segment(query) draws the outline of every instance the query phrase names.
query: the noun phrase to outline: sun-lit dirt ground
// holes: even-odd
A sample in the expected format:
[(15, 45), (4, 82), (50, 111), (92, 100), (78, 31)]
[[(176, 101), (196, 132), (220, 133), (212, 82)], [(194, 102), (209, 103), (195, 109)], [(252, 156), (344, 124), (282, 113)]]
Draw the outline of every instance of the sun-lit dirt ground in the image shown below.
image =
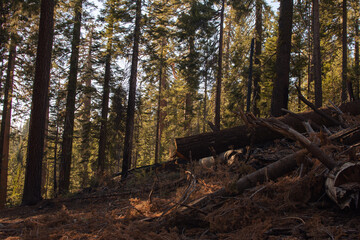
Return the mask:
[(182, 166), (176, 171), (161, 170), (154, 172), (134, 172), (124, 184), (117, 178), (105, 181), (102, 186), (95, 189), (87, 189), (69, 197), (46, 200), (33, 207), (17, 207), (0, 211), (0, 239), (7, 239), (360, 239), (360, 222), (359, 211), (346, 209), (342, 210), (325, 195), (323, 187), (324, 179), (321, 167), (297, 170), (274, 182), (270, 181), (232, 197), (219, 197), (212, 200), (203, 209), (192, 208), (189, 203), (225, 186), (230, 186), (236, 179), (289, 154), (300, 147), (288, 141), (278, 140), (273, 143), (256, 147), (247, 164), (239, 162), (231, 166), (219, 165), (215, 168), (203, 168), (196, 164)]

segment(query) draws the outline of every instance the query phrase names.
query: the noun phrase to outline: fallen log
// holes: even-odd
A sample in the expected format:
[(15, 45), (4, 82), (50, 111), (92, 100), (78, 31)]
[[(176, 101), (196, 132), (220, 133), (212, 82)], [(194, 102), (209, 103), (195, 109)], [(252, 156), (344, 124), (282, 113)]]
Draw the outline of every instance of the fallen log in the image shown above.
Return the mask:
[(239, 179), (236, 183), (236, 193), (239, 194), (245, 190), (249, 188), (254, 187), (258, 184), (262, 184), (266, 181), (275, 180), (279, 177), (284, 175), (296, 169), (299, 162), (303, 161), (304, 157), (308, 152), (306, 149), (302, 149), (271, 164), (265, 167), (243, 177)]
[[(187, 211), (189, 208), (204, 212), (208, 211), (213, 206), (208, 203), (215, 199), (225, 197), (241, 194), (247, 189), (251, 188), (270, 180), (274, 180), (296, 169), (299, 164), (306, 160), (305, 155), (310, 152), (311, 153), (320, 160), (324, 160), (326, 158), (323, 162), (331, 171), (326, 182), (326, 192), (342, 209), (349, 206), (353, 205), (357, 208), (360, 204), (360, 164), (345, 163), (344, 165), (338, 164), (332, 158), (328, 156), (317, 146), (315, 146), (315, 152), (312, 143), (302, 137), (298, 138), (299, 134), (294, 132), (293, 130), (289, 131), (289, 128), (282, 128), (282, 122), (279, 129), (276, 125), (277, 130), (288, 137), (296, 138), (307, 149), (302, 149), (250, 174), (244, 176), (238, 180), (229, 188), (224, 187), (214, 192), (194, 201), (187, 205), (189, 207), (180, 209), (180, 211)], [(343, 132), (349, 132), (355, 128), (351, 128), (340, 131)], [(334, 134), (334, 136), (330, 136), (330, 138), (334, 138), (339, 134)], [(268, 123), (266, 127), (270, 127)]]
[[(190, 159), (199, 159), (203, 157), (211, 156), (212, 154), (209, 148), (213, 147), (217, 153), (225, 152), (230, 149), (238, 149), (249, 145), (252, 140), (254, 144), (264, 143), (282, 137), (281, 135), (261, 126), (254, 128), (254, 132), (251, 131), (248, 126), (239, 126), (232, 128), (226, 129), (215, 132), (205, 133), (182, 138), (175, 139), (176, 151), (176, 155), (181, 158)], [(329, 127), (335, 125), (334, 122), (324, 119), (313, 111), (310, 111), (299, 114), (302, 118), (310, 120), (321, 126), (322, 125)], [(288, 125), (297, 131), (301, 132), (305, 131), (301, 121), (293, 116), (286, 115), (277, 119)], [(360, 101), (356, 101), (354, 102), (344, 103), (339, 107), (342, 112), (352, 115), (360, 115)], [(331, 115), (333, 109), (329, 108), (321, 108), (322, 112)]]
[(304, 154), (310, 153), (317, 158), (331, 171), (326, 180), (326, 191), (330, 198), (334, 200), (339, 205), (341, 209), (352, 206), (358, 208), (360, 202), (359, 198), (360, 194), (360, 163), (355, 164), (353, 163), (338, 163), (330, 156), (304, 136), (277, 120), (271, 119), (266, 120), (256, 119), (251, 119), (251, 121), (256, 124), (260, 124), (265, 127), (270, 128), (280, 133), (285, 136), (296, 140), (306, 148), (279, 160), (265, 167), (243, 177), (238, 180), (230, 190), (227, 188), (223, 188), (196, 201), (191, 204), (192, 207), (202, 208), (210, 200), (220, 196), (224, 196), (240, 194), (246, 190), (264, 182), (270, 180), (274, 180), (290, 172), (296, 168), (300, 160), (304, 159)]
[(309, 122), (311, 126), (317, 130), (320, 130), (321, 128), (320, 126), (315, 123), (312, 122), (307, 119), (306, 119), (301, 116), (300, 116), (297, 114), (287, 109), (282, 108), (281, 110), (284, 112), (285, 112), (297, 119), (303, 122)]
[(270, 180), (275, 180), (280, 177), (296, 169), (298, 165), (298, 163), (302, 161), (304, 157), (308, 152), (306, 149), (302, 149), (275, 162), (270, 164), (267, 166), (245, 176), (241, 178), (231, 186), (225, 187), (192, 202), (190, 206), (197, 208), (203, 208), (210, 200), (220, 196), (230, 196), (237, 195), (243, 193), (247, 189), (251, 188)]

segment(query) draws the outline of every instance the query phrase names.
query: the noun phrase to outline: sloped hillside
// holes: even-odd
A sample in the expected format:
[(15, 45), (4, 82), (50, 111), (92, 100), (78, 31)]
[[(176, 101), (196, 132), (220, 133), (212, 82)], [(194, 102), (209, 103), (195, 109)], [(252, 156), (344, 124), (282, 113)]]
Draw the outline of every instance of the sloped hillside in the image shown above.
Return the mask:
[[(205, 166), (195, 162), (173, 165), (176, 167), (168, 168), (164, 165), (156, 168), (144, 168), (132, 171), (128, 179), (123, 183), (119, 177), (105, 179), (100, 187), (87, 189), (68, 197), (46, 200), (35, 206), (11, 208), (0, 212), (0, 239), (360, 239), (359, 223), (359, 213), (355, 205), (342, 209), (325, 194), (325, 179), (329, 176), (327, 168), (311, 154), (303, 154), (301, 159), (296, 159), (298, 165), (296, 169), (274, 180), (267, 176), (265, 180), (239, 194), (236, 182), (243, 177), (303, 149), (302, 145), (291, 140), (281, 139), (239, 150), (228, 159), (220, 161), (216, 158), (211, 166)], [(322, 137), (321, 150), (338, 162), (357, 162), (359, 158), (359, 144), (355, 141), (352, 145), (346, 144), (341, 140), (337, 141), (323, 133), (315, 133), (312, 137), (308, 134), (303, 135), (309, 139), (313, 139), (317, 136)], [(346, 121), (354, 128), (359, 124), (360, 117), (346, 117)], [(332, 133), (341, 132), (339, 127), (329, 129)], [(358, 131), (353, 131), (351, 137), (357, 136)]]

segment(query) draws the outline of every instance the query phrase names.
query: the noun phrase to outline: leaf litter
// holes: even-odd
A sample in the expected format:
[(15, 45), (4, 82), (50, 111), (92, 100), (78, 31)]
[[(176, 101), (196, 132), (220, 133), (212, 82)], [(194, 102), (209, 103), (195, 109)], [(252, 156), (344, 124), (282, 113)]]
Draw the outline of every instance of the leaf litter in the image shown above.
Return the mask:
[[(226, 186), (227, 191), (233, 191), (232, 184), (238, 179), (301, 148), (297, 143), (283, 139), (254, 147), (248, 159), (234, 162), (231, 166), (220, 163), (206, 169), (195, 162), (179, 166), (176, 171), (171, 171), (158, 169), (147, 173), (131, 174), (127, 181), (121, 182), (119, 177), (106, 180), (103, 185), (91, 190), (79, 192), (71, 197), (45, 200), (34, 206), (29, 207), (21, 206), (0, 211), (0, 239), (148, 239), (348, 239), (360, 239), (359, 225), (360, 225), (359, 211), (352, 209), (342, 210), (325, 195), (324, 185), (326, 168), (310, 155), (306, 156), (313, 161), (312, 166), (304, 166), (274, 181), (269, 180), (250, 189), (239, 195), (220, 196), (213, 199), (203, 208), (192, 207), (191, 203)], [(347, 153), (337, 157), (343, 159), (351, 158), (358, 161), (360, 153), (358, 146), (352, 150), (351, 155)], [(327, 145), (326, 151), (334, 155), (345, 150), (346, 146)], [(352, 123), (359, 123), (359, 119), (351, 118)]]

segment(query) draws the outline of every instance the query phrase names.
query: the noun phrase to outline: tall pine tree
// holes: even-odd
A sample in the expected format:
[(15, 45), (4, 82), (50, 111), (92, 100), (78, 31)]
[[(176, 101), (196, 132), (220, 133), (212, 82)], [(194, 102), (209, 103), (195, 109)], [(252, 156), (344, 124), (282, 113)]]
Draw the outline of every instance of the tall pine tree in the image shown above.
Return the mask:
[(291, 38), (292, 28), (293, 4), (293, 0), (281, 0), (280, 3), (279, 30), (279, 34), (277, 42), (276, 59), (276, 76), (273, 87), (271, 102), (271, 115), (276, 116), (274, 117), (284, 115), (284, 111), (283, 113), (281, 109), (282, 108), (288, 109), (289, 80), (290, 68)]
[(17, 39), (14, 33), (11, 38), (11, 42), (10, 44), (7, 74), (5, 83), (4, 94), (3, 108), (1, 124), (0, 135), (0, 208), (4, 207), (6, 203), (7, 189), (8, 163), (9, 161), (9, 152), (10, 130), (11, 117), (12, 103), (12, 99), (13, 85), (15, 62), (16, 57)]
[(42, 199), (41, 194), (41, 185), (42, 161), (44, 154), (44, 143), (46, 120), (46, 116), (48, 105), (48, 99), (50, 76), (51, 60), (54, 26), (54, 16), (55, 0), (41, 0), (41, 7), (39, 33), (35, 71), (35, 75), (33, 87), (32, 107), (30, 121), (30, 125), (28, 141), (28, 151), (26, 166), (25, 180), (22, 204), (26, 205), (35, 204)]
[(78, 66), (81, 28), (82, 4), (83, 0), (76, 0), (74, 7), (74, 20), (72, 45), (71, 49), (70, 68), (69, 79), (67, 87), (67, 93), (66, 108), (64, 128), (63, 134), (62, 147), (60, 158), (60, 164), (59, 187), (59, 193), (62, 194), (69, 192), (70, 181), (70, 177), (72, 154), (73, 137), (75, 112), (75, 102), (77, 83)]
[(129, 93), (127, 109), (126, 128), (124, 144), (124, 149), (122, 171), (123, 175), (122, 176), (123, 180), (127, 177), (127, 173), (131, 165), (133, 146), (134, 125), (135, 111), (136, 90), (137, 74), (138, 68), (139, 46), (140, 41), (141, 21), (141, 14), (142, 0), (136, 0), (136, 14), (134, 31), (133, 46), (132, 58), (131, 69), (131, 73), (129, 81)]

